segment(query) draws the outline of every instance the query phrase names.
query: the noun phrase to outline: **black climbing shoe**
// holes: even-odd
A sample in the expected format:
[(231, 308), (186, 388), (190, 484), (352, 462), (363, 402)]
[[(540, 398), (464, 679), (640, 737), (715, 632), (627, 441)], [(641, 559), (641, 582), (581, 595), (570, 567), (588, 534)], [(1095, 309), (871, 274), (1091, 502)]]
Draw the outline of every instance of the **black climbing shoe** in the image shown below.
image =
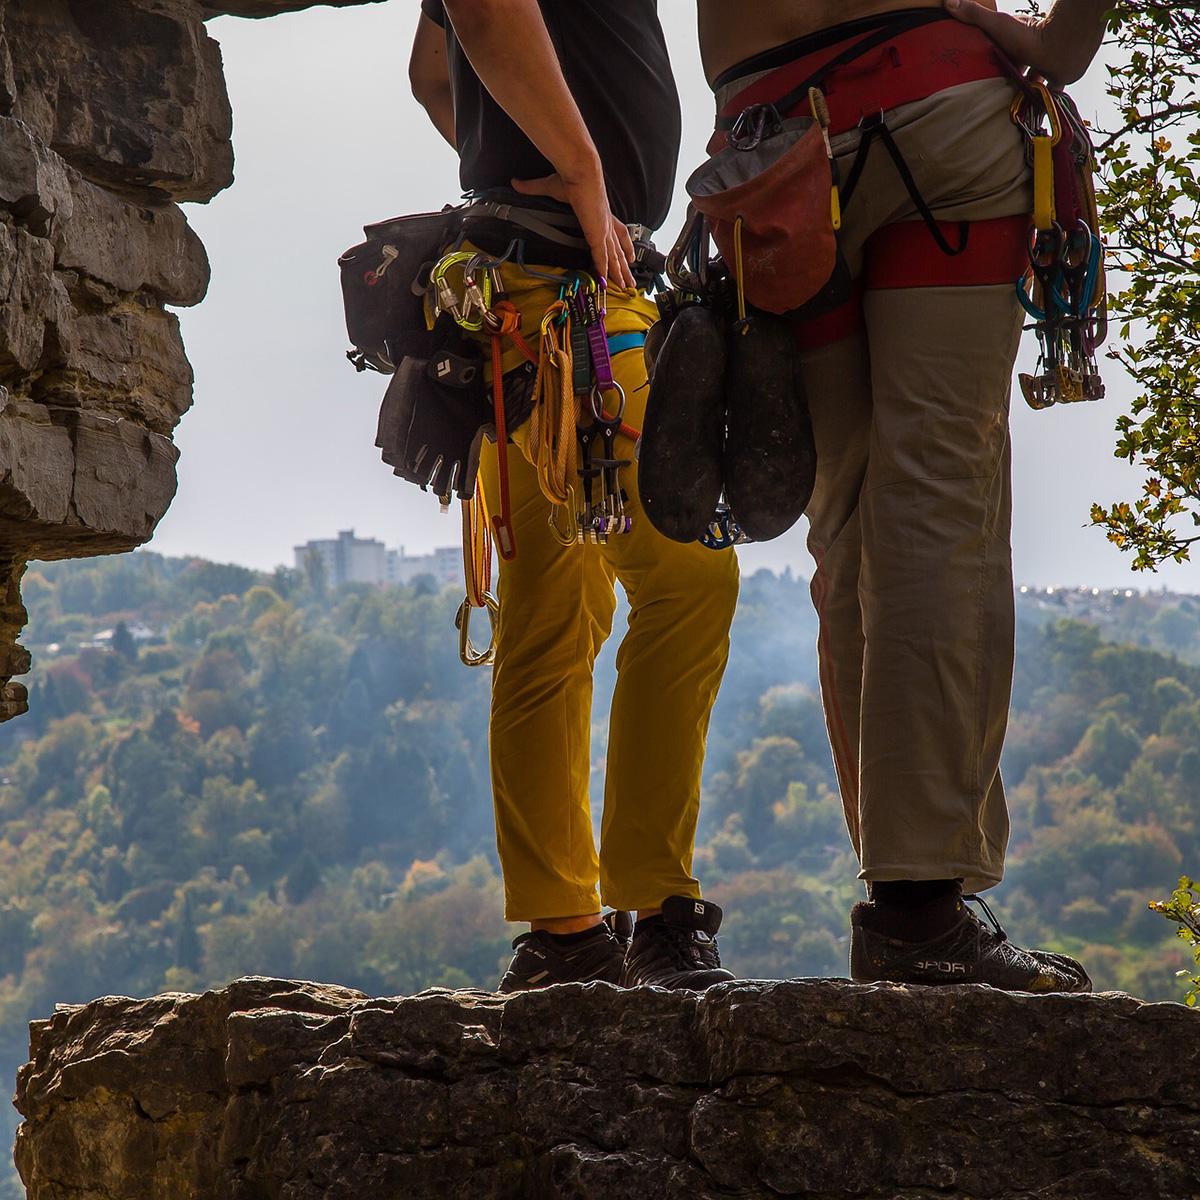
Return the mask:
[(663, 902), (662, 914), (637, 922), (625, 960), (620, 983), (626, 987), (652, 985), (675, 990), (703, 990), (715, 984), (734, 979), (732, 973), (722, 968), (715, 935), (721, 923), (722, 909), (711, 902), (673, 895)]
[(727, 431), (723, 462), (724, 495), (743, 533), (756, 542), (779, 537), (797, 522), (811, 497), (816, 474), (816, 449), (792, 323), (784, 318), (756, 312), (729, 332), (724, 388), (727, 408)]
[(694, 305), (682, 309), (672, 322), (655, 360), (638, 449), (638, 488), (644, 512), (653, 527), (668, 538), (685, 543), (696, 541), (708, 530), (722, 493), (722, 450), (724, 438), (726, 341), (723, 327), (709, 309)]
[(882, 981), (932, 985), (966, 983), (983, 983), (999, 989), (1039, 993), (1052, 992), (1091, 992), (1091, 979), (1081, 964), (1066, 955), (1020, 948), (1012, 944), (981, 898), (969, 895), (963, 899), (979, 902), (992, 923), (988, 926), (962, 904), (959, 920), (946, 932), (925, 942), (904, 941), (871, 929), (873, 904), (857, 903), (851, 913), (850, 973), (853, 980), (863, 982)]
[(580, 935), (568, 935), (572, 940), (567, 941), (541, 930), (524, 933), (513, 941), (514, 955), (497, 989), (501, 994), (540, 988), (562, 983), (602, 981), (619, 985), (627, 936), (623, 940), (620, 934), (628, 930), (630, 920), (627, 913), (609, 914), (605, 922)]

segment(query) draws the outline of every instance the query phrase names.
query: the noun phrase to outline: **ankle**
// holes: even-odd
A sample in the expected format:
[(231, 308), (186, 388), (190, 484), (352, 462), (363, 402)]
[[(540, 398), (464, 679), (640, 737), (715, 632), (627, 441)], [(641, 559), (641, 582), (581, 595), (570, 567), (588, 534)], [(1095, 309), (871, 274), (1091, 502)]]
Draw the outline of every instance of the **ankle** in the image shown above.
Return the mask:
[(906, 941), (925, 941), (948, 931), (958, 921), (962, 906), (961, 879), (890, 881), (873, 882), (870, 886), (871, 904), (864, 906), (863, 922), (877, 932)]
[(586, 932), (602, 924), (602, 919), (599, 912), (595, 913), (564, 917), (535, 919), (530, 922), (531, 931), (542, 931), (556, 935), (572, 934)]

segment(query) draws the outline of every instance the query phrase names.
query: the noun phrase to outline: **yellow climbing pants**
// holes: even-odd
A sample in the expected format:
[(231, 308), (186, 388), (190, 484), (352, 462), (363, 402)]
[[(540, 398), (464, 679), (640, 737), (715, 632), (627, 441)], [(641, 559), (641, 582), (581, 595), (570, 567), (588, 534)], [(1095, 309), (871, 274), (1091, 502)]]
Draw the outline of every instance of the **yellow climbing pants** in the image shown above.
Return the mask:
[[(602, 544), (562, 545), (547, 522), (551, 512), (526, 453), (528, 421), (513, 434), (508, 460), (517, 557), (499, 565), (499, 612), (491, 703), (490, 752), (498, 847), (504, 877), (506, 917), (514, 922), (595, 913), (602, 903), (620, 909), (656, 908), (668, 895), (701, 896), (691, 869), (707, 726), (728, 655), (728, 633), (737, 600), (738, 572), (735, 553), (676, 543), (655, 532), (641, 511), (634, 466), (621, 470), (633, 529)], [(620, 644), (608, 734), (603, 815), (597, 853), (589, 804), (593, 664), (614, 622), (616, 580), (630, 601), (629, 626)], [(558, 298), (558, 289), (505, 267), (504, 287), (522, 316), (521, 333), (533, 343), (546, 307)], [(641, 347), (613, 356), (614, 377), (626, 393), (626, 422), (640, 429), (648, 387)], [(647, 329), (656, 317), (655, 306), (639, 293), (609, 290), (607, 326), (609, 334)], [(479, 469), (489, 512), (500, 512), (496, 446), (486, 444)], [(617, 455), (632, 459), (633, 443), (618, 436)], [(521, 360), (510, 352), (505, 359), (506, 371)]]

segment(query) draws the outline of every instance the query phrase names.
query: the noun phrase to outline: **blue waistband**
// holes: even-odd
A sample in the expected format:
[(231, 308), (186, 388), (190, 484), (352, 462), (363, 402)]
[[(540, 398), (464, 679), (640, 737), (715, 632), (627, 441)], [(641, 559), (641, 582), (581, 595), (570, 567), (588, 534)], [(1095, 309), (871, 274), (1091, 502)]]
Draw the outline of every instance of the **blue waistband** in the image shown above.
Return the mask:
[(610, 355), (615, 355), (627, 350), (643, 347), (647, 334), (643, 331), (632, 331), (618, 334), (610, 335), (607, 340)]

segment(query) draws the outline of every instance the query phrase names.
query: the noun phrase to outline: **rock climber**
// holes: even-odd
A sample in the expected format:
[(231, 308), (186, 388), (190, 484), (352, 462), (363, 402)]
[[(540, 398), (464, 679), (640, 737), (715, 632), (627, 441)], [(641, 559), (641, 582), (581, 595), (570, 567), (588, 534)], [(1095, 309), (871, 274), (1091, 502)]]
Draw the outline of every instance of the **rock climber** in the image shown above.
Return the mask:
[[(619, 505), (629, 529), (597, 540), (550, 526), (555, 514), (540, 485), (528, 420), (513, 432), (506, 481), (517, 555), (500, 562), (490, 725), (491, 775), (507, 919), (531, 925), (516, 941), (501, 992), (590, 980), (698, 989), (733, 977), (721, 966), (715, 939), (722, 911), (703, 897), (691, 863), (708, 720), (726, 662), (739, 578), (734, 552), (672, 542), (655, 531), (640, 511), (632, 441), (644, 408), (647, 376), (641, 344), (657, 310), (635, 283), (633, 236), (660, 226), (670, 205), (681, 132), (678, 100), (654, 0), (424, 0), (409, 67), (413, 92), (459, 156), (461, 183), (469, 197), (510, 205), (522, 220), (494, 230), (483, 251), (499, 256), (513, 239), (523, 239), (522, 266), (509, 260), (497, 268), (503, 291), (520, 316), (520, 335), (532, 342), (577, 264), (531, 234), (540, 214), (573, 214), (589, 252), (588, 272), (606, 281), (604, 325), (613, 384), (605, 400), (624, 394), (624, 431), (590, 461), (623, 462), (607, 501)], [(592, 668), (613, 623), (617, 581), (629, 599), (629, 624), (620, 645), (608, 732), (603, 811), (597, 851), (590, 809)], [(498, 448), (489, 444), (479, 471), (490, 514), (502, 510)], [(638, 915), (627, 951), (601, 916), (602, 904)], [(521, 355), (509, 346), (503, 370), (519, 365)]]

